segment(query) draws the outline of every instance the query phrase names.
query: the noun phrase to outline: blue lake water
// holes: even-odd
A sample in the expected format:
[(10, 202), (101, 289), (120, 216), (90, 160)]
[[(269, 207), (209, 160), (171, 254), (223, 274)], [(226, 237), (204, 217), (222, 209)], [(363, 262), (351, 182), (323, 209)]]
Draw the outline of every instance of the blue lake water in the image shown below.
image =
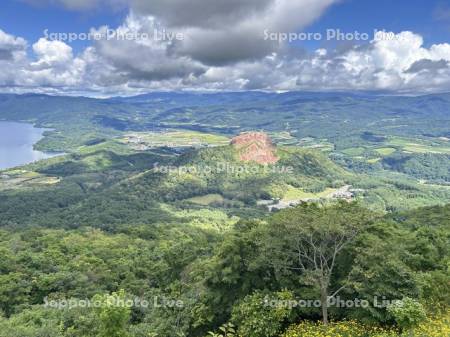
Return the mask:
[(46, 129), (38, 128), (34, 127), (32, 124), (16, 122), (0, 121), (0, 170), (30, 163), (39, 160), (55, 156), (55, 153), (46, 153), (34, 150), (32, 146), (41, 139)]

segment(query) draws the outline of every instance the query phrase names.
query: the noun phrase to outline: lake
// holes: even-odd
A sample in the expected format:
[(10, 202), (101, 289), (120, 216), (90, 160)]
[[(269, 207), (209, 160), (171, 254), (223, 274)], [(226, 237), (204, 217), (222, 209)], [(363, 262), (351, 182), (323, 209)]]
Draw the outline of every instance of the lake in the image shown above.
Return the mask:
[(59, 155), (54, 153), (46, 153), (34, 150), (33, 145), (43, 138), (43, 133), (48, 129), (38, 128), (35, 127), (31, 124), (18, 122), (0, 121), (0, 170), (30, 163), (39, 160)]

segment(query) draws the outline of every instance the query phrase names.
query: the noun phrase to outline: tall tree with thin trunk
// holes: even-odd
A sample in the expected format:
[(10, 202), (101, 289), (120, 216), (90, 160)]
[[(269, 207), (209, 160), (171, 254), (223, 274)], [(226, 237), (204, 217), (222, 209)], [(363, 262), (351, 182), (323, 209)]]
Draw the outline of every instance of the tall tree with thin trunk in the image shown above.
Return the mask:
[(328, 301), (339, 294), (350, 282), (350, 273), (338, 282), (334, 282), (333, 277), (339, 266), (338, 259), (343, 250), (354, 240), (356, 236), (370, 224), (373, 218), (373, 214), (354, 203), (342, 203), (327, 207), (311, 204), (305, 204), (292, 209), (283, 210), (272, 217), (263, 230), (259, 239), (259, 244), (265, 257), (276, 270), (286, 270), (298, 274), (303, 284), (316, 287), (320, 295), (322, 310), (322, 316), (324, 324), (328, 324)]

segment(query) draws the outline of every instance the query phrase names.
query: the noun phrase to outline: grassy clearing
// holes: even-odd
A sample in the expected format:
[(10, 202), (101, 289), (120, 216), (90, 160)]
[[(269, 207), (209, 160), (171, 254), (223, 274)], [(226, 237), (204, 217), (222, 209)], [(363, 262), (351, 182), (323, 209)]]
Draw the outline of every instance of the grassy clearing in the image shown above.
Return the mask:
[(343, 153), (350, 156), (360, 156), (367, 150), (363, 147), (356, 147), (352, 148), (349, 148), (342, 150)]
[(77, 153), (82, 155), (86, 155), (101, 151), (109, 151), (113, 152), (117, 154), (124, 155), (133, 153), (133, 151), (120, 140), (109, 140), (93, 145), (86, 145), (82, 146), (77, 149)]
[(398, 147), (402, 148), (404, 151), (412, 153), (427, 153), (446, 154), (450, 154), (450, 146), (442, 142), (436, 143), (438, 142), (434, 142), (423, 140), (413, 140), (405, 138), (397, 137), (391, 137), (387, 143), (387, 145)]
[(11, 170), (3, 173), (3, 174), (0, 180), (0, 190), (7, 190), (24, 188), (36, 186), (51, 185), (59, 183), (61, 179), (59, 177), (47, 176), (36, 172), (24, 170)]
[(383, 156), (388, 156), (396, 152), (398, 150), (395, 148), (390, 147), (387, 147), (383, 148), (378, 148), (374, 150), (379, 154)]
[(114, 164), (113, 160), (106, 154), (108, 153), (98, 153), (98, 154), (85, 157), (81, 161), (86, 167), (87, 169), (96, 170), (106, 169), (110, 167)]
[(302, 199), (315, 199), (324, 198), (336, 191), (337, 191), (337, 189), (331, 188), (327, 188), (323, 191), (318, 193), (312, 193), (303, 191), (302, 189), (293, 187), (289, 185), (286, 192), (281, 200), (286, 201), (290, 201)]
[(209, 195), (200, 196), (187, 199), (186, 200), (193, 203), (205, 206), (209, 205), (213, 203), (220, 203), (224, 201), (224, 199), (221, 195), (217, 194), (207, 194)]
[(171, 131), (167, 132), (138, 132), (130, 133), (120, 140), (121, 142), (129, 145), (133, 148), (137, 148), (142, 150), (147, 148), (162, 147), (185, 147), (208, 146), (220, 146), (229, 144), (229, 138), (222, 136), (208, 133), (204, 133), (193, 131)]

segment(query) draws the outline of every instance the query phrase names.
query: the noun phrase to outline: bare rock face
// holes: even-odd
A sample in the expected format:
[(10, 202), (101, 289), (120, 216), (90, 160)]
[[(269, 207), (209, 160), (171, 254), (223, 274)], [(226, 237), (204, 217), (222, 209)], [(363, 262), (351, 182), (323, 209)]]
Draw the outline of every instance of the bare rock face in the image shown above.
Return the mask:
[(272, 164), (276, 163), (279, 159), (275, 153), (275, 148), (270, 138), (266, 133), (260, 132), (248, 132), (240, 134), (232, 139), (231, 143), (236, 149), (238, 151), (240, 160), (245, 161), (252, 161), (261, 164)]

